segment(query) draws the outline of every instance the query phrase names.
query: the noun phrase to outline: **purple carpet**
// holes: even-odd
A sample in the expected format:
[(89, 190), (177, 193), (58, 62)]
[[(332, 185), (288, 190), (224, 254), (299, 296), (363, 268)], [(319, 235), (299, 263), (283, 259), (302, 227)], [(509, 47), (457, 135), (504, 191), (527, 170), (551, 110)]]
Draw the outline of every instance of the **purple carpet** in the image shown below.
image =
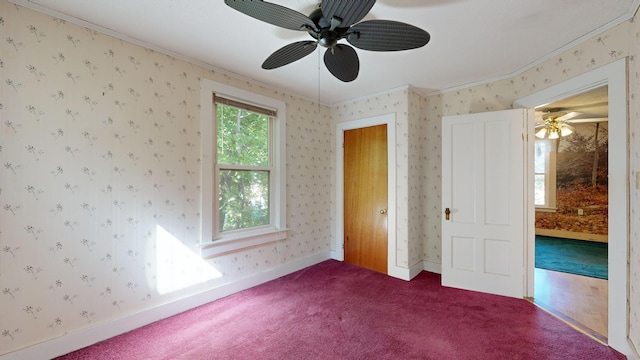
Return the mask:
[(337, 261), (330, 260), (289, 275), (63, 356), (59, 359), (378, 359), (625, 359), (623, 355), (593, 340), (528, 302), (516, 299), (442, 287), (439, 274), (424, 272), (408, 282)]

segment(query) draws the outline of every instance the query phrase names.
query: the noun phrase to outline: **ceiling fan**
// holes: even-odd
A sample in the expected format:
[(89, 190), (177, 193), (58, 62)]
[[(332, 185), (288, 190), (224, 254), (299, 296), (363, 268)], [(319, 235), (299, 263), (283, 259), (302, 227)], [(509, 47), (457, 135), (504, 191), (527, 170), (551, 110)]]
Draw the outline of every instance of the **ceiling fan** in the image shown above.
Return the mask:
[(569, 118), (577, 115), (577, 113), (572, 112), (566, 115), (558, 116), (548, 116), (543, 118), (543, 122), (535, 126), (535, 136), (539, 138), (546, 139), (556, 139), (567, 136), (573, 133), (575, 130), (572, 126), (567, 123), (567, 121)]
[(607, 117), (583, 117), (581, 112), (571, 110), (576, 110), (578, 109), (555, 108), (550, 108), (542, 111), (542, 120), (535, 127), (535, 136), (539, 138), (550, 139), (556, 139), (570, 135), (575, 131), (574, 127), (569, 124), (598, 122), (607, 121)]
[(324, 55), (324, 62), (327, 68), (335, 77), (344, 82), (351, 82), (357, 78), (360, 65), (358, 56), (354, 48), (345, 44), (338, 44), (339, 40), (343, 39), (356, 48), (373, 51), (398, 51), (418, 48), (427, 44), (431, 38), (429, 33), (415, 26), (400, 22), (388, 20), (371, 20), (358, 22), (364, 18), (375, 4), (375, 0), (322, 0), (317, 8), (307, 16), (295, 10), (276, 4), (258, 0), (225, 0), (226, 4), (232, 8), (264, 22), (292, 30), (306, 31), (314, 40), (294, 42), (279, 49), (269, 56), (262, 64), (262, 69), (274, 69), (301, 59), (314, 51), (318, 44), (327, 49)]

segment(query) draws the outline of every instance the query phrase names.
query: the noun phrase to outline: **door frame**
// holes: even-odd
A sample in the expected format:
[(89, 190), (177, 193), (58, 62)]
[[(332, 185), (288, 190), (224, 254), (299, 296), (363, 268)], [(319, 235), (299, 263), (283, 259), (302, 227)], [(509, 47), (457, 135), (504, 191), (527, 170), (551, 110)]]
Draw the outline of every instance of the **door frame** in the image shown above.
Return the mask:
[[(628, 296), (628, 271), (627, 267), (629, 235), (629, 220), (630, 216), (629, 199), (630, 192), (627, 99), (627, 58), (621, 59), (518, 100), (514, 104), (519, 107), (536, 108), (604, 85), (608, 85), (609, 117), (609, 139), (624, 139), (624, 141), (609, 142), (609, 209), (624, 209), (624, 214), (609, 215), (608, 230), (609, 236), (608, 323), (608, 345), (627, 355), (630, 349), (627, 342), (628, 314), (627, 300)], [(527, 231), (527, 245), (525, 249), (526, 279), (526, 296), (532, 297), (534, 292), (535, 242), (535, 208), (533, 202), (533, 187), (529, 185), (526, 190), (530, 192), (528, 198), (526, 223)], [(527, 143), (528, 161), (527, 178), (533, 178), (533, 140)], [(534, 119), (528, 123), (528, 139), (534, 139)]]
[(387, 174), (388, 193), (387, 232), (388, 236), (387, 240), (388, 246), (387, 275), (394, 277), (409, 280), (408, 269), (401, 268), (396, 265), (396, 210), (397, 206), (396, 197), (396, 142), (395, 113), (385, 114), (336, 124), (336, 138), (335, 142), (336, 164), (336, 235), (332, 248), (332, 258), (344, 262), (344, 151), (343, 144), (345, 131), (367, 127), (381, 125), (387, 125), (387, 153), (388, 165)]

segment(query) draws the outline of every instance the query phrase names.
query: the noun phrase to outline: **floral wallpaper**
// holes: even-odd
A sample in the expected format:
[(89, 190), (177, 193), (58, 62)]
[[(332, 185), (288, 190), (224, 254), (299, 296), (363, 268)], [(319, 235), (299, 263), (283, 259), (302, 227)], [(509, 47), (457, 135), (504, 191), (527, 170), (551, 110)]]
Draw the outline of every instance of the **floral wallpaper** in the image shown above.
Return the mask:
[(422, 263), (423, 259), (423, 245), (424, 227), (422, 214), (423, 204), (425, 205), (423, 172), (425, 147), (424, 128), (424, 119), (420, 116), (423, 112), (421, 98), (420, 94), (412, 89), (408, 90), (408, 116), (407, 135), (406, 135), (408, 146), (408, 189), (406, 201), (408, 208), (408, 253), (409, 261), (408, 265), (411, 267)]
[[(1, 0), (0, 8), (0, 298), (0, 355), (196, 294), (231, 281), (322, 252), (330, 251), (331, 133), (328, 108), (219, 73)], [(282, 100), (287, 103), (287, 222), (291, 231), (286, 240), (205, 260), (199, 256), (201, 195), (200, 81), (203, 77)]]
[[(409, 115), (408, 110), (409, 90), (401, 90), (375, 96), (369, 98), (356, 100), (337, 105), (331, 109), (331, 115), (334, 123), (358, 120), (385, 114), (394, 113), (396, 117), (396, 186), (397, 209), (395, 209), (396, 223), (396, 266), (408, 268), (410, 259), (409, 255), (410, 249), (409, 230), (409, 210), (407, 206), (407, 200), (409, 196), (409, 170), (408, 137)], [(332, 134), (332, 141), (335, 142), (335, 135)], [(334, 205), (331, 212), (336, 213)], [(335, 168), (335, 158), (332, 164)], [(417, 238), (414, 242), (419, 241)], [(335, 177), (335, 170), (333, 176)]]
[[(441, 116), (509, 109), (515, 100), (625, 56), (629, 61), (630, 166), (633, 183), (640, 168), (640, 104), (636, 98), (640, 87), (640, 25), (635, 20), (621, 24), (514, 77), (425, 97), (412, 87), (328, 107), (208, 69), (0, 0), (0, 303), (0, 355), (151, 308), (335, 247), (335, 123), (391, 113), (396, 113), (397, 197), (397, 266), (410, 268), (422, 261), (440, 264)], [(200, 140), (199, 81), (203, 77), (281, 100), (287, 103), (287, 226), (291, 229), (286, 240), (205, 260), (199, 257), (200, 193)], [(630, 230), (630, 337), (637, 350), (640, 345), (640, 191), (632, 186)]]
[(426, 133), (426, 148), (423, 175), (426, 179), (424, 184), (425, 210), (423, 219), (426, 229), (423, 260), (435, 263), (441, 263), (440, 236), (441, 208), (440, 189), (441, 177), (440, 160), (441, 134), (440, 123), (443, 116), (510, 109), (516, 100), (616, 60), (628, 57), (629, 65), (629, 121), (630, 171), (632, 176), (630, 229), (631, 233), (630, 250), (630, 296), (628, 300), (630, 308), (630, 338), (636, 349), (640, 349), (640, 192), (635, 185), (636, 174), (640, 169), (640, 141), (636, 138), (640, 132), (640, 105), (637, 94), (640, 90), (640, 67), (637, 60), (640, 55), (640, 24), (634, 19), (587, 40), (564, 52), (512, 78), (442, 93), (423, 98), (424, 114)]

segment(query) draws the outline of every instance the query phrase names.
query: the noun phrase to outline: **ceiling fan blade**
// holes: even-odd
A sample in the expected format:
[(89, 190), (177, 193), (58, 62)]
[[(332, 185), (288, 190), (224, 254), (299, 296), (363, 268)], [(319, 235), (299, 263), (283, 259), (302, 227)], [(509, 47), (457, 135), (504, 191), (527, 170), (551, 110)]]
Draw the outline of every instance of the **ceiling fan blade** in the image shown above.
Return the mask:
[(301, 41), (292, 43), (281, 48), (273, 53), (263, 62), (262, 67), (264, 69), (274, 69), (288, 64), (298, 60), (310, 54), (316, 49), (317, 45), (316, 41)]
[(360, 0), (356, 1), (350, 0), (322, 0), (320, 6), (322, 13), (327, 20), (330, 20), (335, 17), (339, 18), (341, 21), (339, 27), (347, 27), (359, 21), (366, 16), (376, 2), (375, 0)]
[(359, 71), (359, 60), (356, 51), (350, 46), (342, 44), (338, 44), (332, 48), (328, 48), (324, 55), (324, 61), (327, 68), (335, 77), (344, 82), (351, 82), (357, 78)]
[(560, 121), (566, 121), (580, 115), (582, 115), (578, 112), (572, 111), (570, 112), (558, 117), (557, 120)]
[(270, 24), (293, 30), (302, 30), (306, 31), (309, 28), (316, 29), (314, 23), (305, 15), (296, 11), (277, 4), (267, 2), (258, 0), (225, 0), (225, 3), (232, 8), (252, 17)]
[(574, 119), (566, 120), (565, 123), (576, 124), (592, 123), (601, 122), (607, 122), (609, 118), (594, 117), (596, 118), (588, 118)]
[(426, 31), (412, 25), (400, 22), (387, 20), (372, 20), (359, 23), (350, 28), (347, 40), (351, 45), (364, 50), (379, 51), (396, 51), (413, 49), (421, 47), (427, 44), (430, 40), (430, 34)]

